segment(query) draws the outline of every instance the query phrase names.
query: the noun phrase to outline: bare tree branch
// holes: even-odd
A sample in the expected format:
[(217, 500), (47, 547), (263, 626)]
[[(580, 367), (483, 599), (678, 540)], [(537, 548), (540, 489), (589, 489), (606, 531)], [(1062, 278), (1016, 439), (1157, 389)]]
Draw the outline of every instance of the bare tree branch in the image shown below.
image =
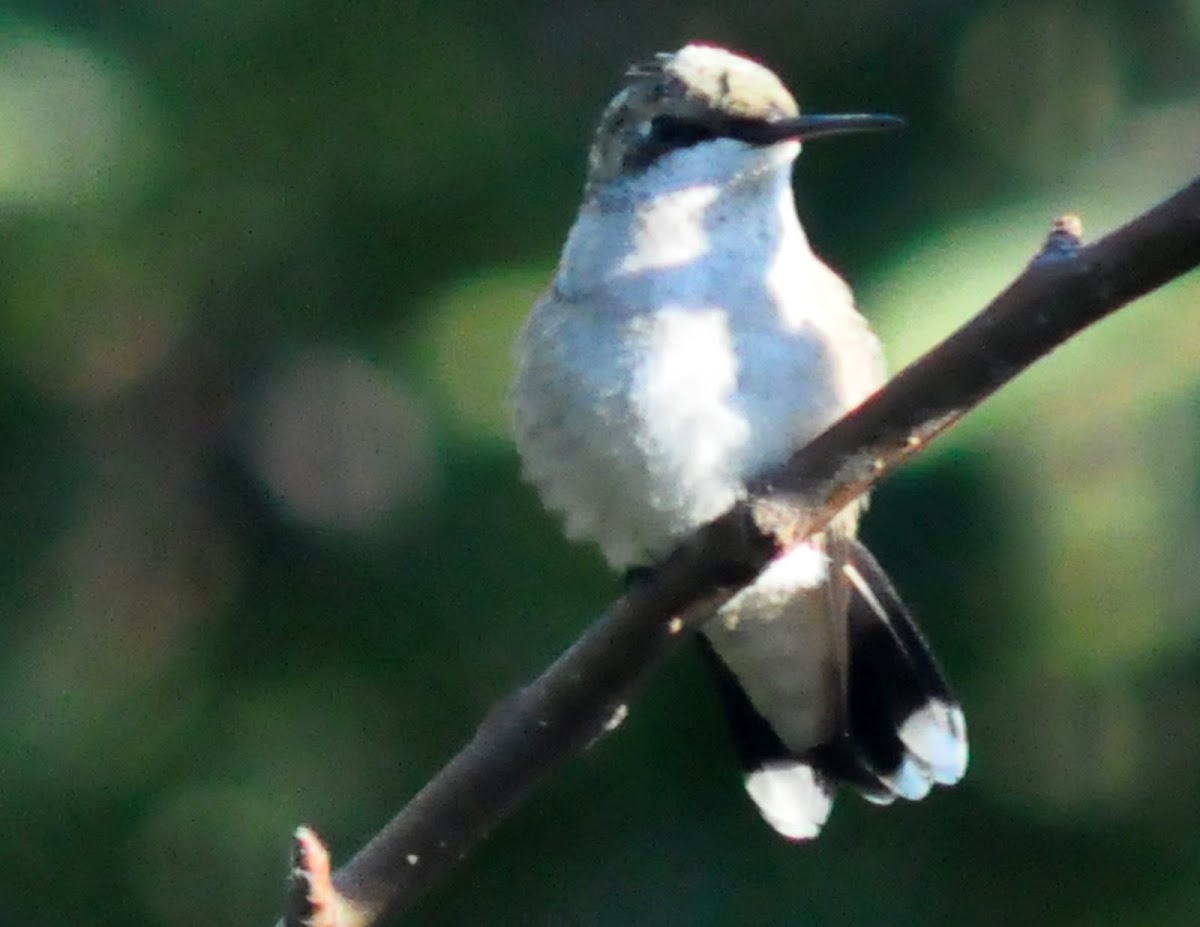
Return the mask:
[(1034, 361), (1116, 309), (1200, 265), (1200, 177), (1176, 195), (1089, 247), (1080, 247), (1077, 219), (1061, 219), (1030, 266), (987, 308), (791, 458), (785, 466), (757, 481), (750, 498), (689, 537), (646, 581), (618, 600), (543, 674), (495, 708), (471, 740), (401, 811), (329, 881), (327, 856), (311, 831), (300, 830), (285, 927), (362, 927), (408, 908), (553, 770), (617, 722), (639, 682), (721, 602), (754, 577), (781, 546), (788, 546), (824, 526), (838, 511)]

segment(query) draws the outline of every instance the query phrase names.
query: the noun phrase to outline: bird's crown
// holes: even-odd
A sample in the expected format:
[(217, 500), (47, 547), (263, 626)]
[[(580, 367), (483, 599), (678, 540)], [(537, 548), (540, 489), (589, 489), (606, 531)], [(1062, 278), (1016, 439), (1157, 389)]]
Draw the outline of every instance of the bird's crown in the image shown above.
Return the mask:
[(595, 183), (610, 180), (624, 172), (644, 168), (668, 151), (729, 134), (730, 125), (750, 125), (797, 117), (798, 104), (780, 79), (762, 64), (719, 47), (691, 43), (676, 52), (659, 54), (652, 60), (629, 68), (626, 85), (604, 111), (589, 158), (589, 181)]

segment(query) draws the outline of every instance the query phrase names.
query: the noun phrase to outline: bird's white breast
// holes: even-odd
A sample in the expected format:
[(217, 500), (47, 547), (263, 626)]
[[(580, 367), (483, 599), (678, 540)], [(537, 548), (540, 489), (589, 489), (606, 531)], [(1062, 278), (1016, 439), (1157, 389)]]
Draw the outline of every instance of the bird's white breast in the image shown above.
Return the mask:
[(732, 185), (694, 184), (615, 209), (586, 204), (571, 234), (553, 287), (534, 309), (518, 343), (518, 372), (513, 398), (516, 435), (526, 472), (549, 507), (563, 514), (569, 536), (596, 542), (614, 566), (642, 565), (665, 553), (681, 535), (725, 511), (744, 491), (746, 479), (781, 461), (881, 383), (883, 372), (878, 344), (855, 311), (844, 283), (812, 255), (794, 212), (787, 170), (777, 169)]

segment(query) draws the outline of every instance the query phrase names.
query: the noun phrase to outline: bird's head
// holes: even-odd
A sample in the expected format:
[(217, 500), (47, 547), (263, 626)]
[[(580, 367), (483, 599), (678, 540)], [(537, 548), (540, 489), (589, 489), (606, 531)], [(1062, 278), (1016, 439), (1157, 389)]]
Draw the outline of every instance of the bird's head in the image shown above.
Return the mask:
[(669, 170), (680, 161), (680, 152), (693, 152), (692, 161), (699, 157), (722, 162), (736, 174), (740, 160), (748, 169), (769, 150), (768, 161), (790, 163), (802, 141), (833, 134), (895, 128), (902, 124), (896, 117), (864, 114), (802, 116), (793, 95), (773, 72), (756, 61), (715, 46), (692, 43), (675, 52), (659, 54), (652, 61), (633, 66), (627, 73), (627, 82), (604, 112), (589, 156), (588, 188), (592, 189), (654, 170)]

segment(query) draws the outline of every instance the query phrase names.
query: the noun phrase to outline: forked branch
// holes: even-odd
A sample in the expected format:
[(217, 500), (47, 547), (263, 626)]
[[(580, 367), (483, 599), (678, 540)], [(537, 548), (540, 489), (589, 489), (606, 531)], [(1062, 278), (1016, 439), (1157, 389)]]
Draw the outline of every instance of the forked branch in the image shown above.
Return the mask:
[(1061, 219), (1027, 269), (987, 308), (791, 458), (785, 466), (758, 480), (749, 498), (685, 540), (648, 580), (619, 599), (544, 673), (499, 705), (484, 721), (473, 738), (351, 861), (330, 876), (327, 854), (310, 830), (299, 830), (284, 927), (363, 927), (409, 907), (547, 776), (619, 718), (638, 684), (714, 607), (754, 577), (781, 546), (790, 545), (823, 527), (837, 512), (1032, 363), (1084, 328), (1133, 300), (1200, 265), (1200, 177), (1177, 194), (1091, 246), (1081, 247), (1077, 219)]

